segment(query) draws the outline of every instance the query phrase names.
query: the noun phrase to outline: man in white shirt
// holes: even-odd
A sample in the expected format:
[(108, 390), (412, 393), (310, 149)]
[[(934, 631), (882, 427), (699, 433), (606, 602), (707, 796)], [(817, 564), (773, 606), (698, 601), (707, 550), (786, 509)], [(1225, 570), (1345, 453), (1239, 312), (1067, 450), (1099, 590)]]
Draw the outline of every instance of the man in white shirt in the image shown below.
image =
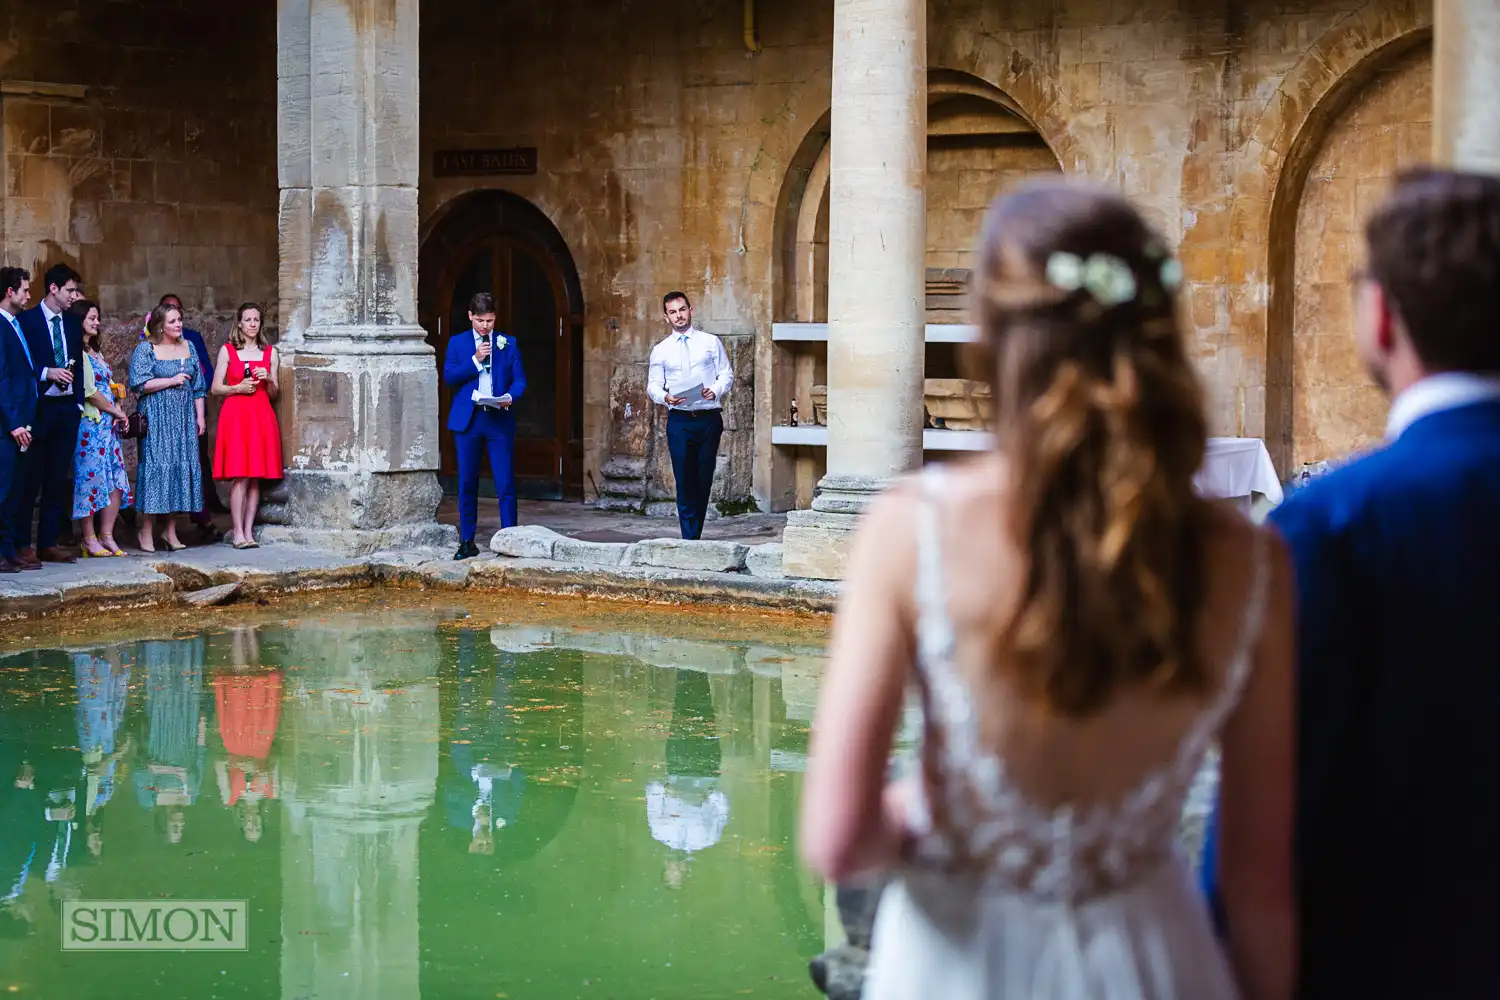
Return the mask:
[(692, 327), (692, 307), (685, 293), (673, 290), (663, 298), (663, 313), (671, 332), (651, 350), (647, 391), (654, 404), (668, 406), (667, 438), (676, 484), (677, 504), (682, 538), (700, 539), (712, 486), (719, 442), (723, 431), (721, 402), (733, 384), (733, 375), (720, 339)]

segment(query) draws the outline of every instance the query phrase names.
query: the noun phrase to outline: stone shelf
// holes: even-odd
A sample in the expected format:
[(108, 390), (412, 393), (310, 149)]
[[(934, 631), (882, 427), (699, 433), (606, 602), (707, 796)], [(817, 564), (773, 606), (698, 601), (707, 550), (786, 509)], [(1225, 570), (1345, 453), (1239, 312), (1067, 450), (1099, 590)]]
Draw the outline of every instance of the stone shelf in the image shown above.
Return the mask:
[[(923, 446), (925, 451), (982, 451), (990, 445), (990, 438), (987, 433), (972, 431), (961, 431), (941, 429), (923, 429)], [(826, 426), (806, 425), (794, 426), (778, 425), (772, 427), (772, 443), (779, 446), (826, 447), (828, 430)]]
[[(772, 340), (780, 342), (826, 342), (828, 338), (828, 323), (816, 323), (784, 322), (772, 324)], [(929, 343), (965, 343), (978, 341), (978, 328), (972, 325), (952, 324), (928, 324), (925, 328), (925, 340)]]

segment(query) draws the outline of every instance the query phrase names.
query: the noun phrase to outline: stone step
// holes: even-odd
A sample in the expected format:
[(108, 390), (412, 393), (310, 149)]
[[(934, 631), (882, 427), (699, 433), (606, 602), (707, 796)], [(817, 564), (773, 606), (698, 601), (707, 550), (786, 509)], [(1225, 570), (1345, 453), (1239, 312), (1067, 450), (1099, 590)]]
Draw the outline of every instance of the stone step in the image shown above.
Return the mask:
[(709, 540), (649, 539), (635, 543), (631, 555), (631, 565), (699, 571), (728, 573), (744, 571), (749, 547), (741, 543)]

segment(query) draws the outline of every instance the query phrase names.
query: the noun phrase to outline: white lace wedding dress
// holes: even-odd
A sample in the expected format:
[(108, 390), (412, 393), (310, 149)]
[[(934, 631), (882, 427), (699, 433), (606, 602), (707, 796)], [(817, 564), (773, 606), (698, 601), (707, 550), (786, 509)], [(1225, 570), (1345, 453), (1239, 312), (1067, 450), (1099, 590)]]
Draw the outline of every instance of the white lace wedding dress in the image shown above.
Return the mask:
[(1239, 994), (1186, 860), (1175, 847), (1183, 803), (1208, 747), (1240, 694), (1260, 625), (1267, 577), (1264, 538), (1256, 538), (1254, 571), (1240, 634), (1217, 695), (1195, 717), (1173, 753), (1146, 772), (1128, 793), (1089, 803), (1042, 807), (1016, 785), (1002, 759), (981, 744), (968, 686), (954, 667), (955, 636), (946, 605), (938, 520), (929, 489), (919, 520), (918, 623), (918, 680), (923, 703), (922, 789), (913, 823), (920, 831), (915, 857), (886, 889), (877, 914), (863, 1000), (1016, 998), (1022, 1000), (1230, 1000)]

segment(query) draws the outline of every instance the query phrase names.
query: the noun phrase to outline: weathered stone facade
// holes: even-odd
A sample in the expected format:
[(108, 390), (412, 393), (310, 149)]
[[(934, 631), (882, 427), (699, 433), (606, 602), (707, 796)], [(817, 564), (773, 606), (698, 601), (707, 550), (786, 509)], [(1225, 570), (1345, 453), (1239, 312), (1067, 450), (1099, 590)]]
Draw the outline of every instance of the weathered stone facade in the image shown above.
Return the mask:
[(145, 313), (169, 291), (182, 296), (188, 319), (216, 351), (240, 301), (264, 302), (273, 327), (276, 319), (275, 108), (275, 7), (255, 4), (185, 4), (171, 0), (59, 4), (32, 0), (9, 0), (0, 7), (0, 196), (0, 260), (32, 270), (34, 302), (45, 267), (65, 261), (84, 274), (87, 293), (100, 302), (106, 329), (106, 355), (119, 366), (135, 345)]
[[(835, 4), (757, 0), (755, 49), (745, 42), (740, 4), (426, 1), (409, 5), (422, 22), (369, 57), (408, 64), (421, 114), (402, 112), (409, 128), (366, 131), (404, 171), (381, 198), (414, 196), (422, 272), (441, 267), (446, 227), (482, 215), (474, 191), (502, 191), (545, 219), (561, 279), (578, 337), (576, 479), (591, 500), (608, 463), (648, 479), (649, 497), (670, 495), (670, 468), (643, 391), (646, 354), (661, 334), (660, 294), (678, 286), (694, 297), (700, 326), (725, 338), (736, 369), (719, 495), (781, 506), (806, 499), (824, 468), (820, 450), (771, 444), (793, 393), (827, 381), (819, 354), (787, 367), (770, 340), (773, 321), (827, 320), (827, 160)], [(973, 229), (988, 197), (1013, 177), (1057, 168), (1118, 185), (1138, 201), (1179, 248), (1188, 280), (1184, 308), (1210, 390), (1214, 433), (1265, 436), (1283, 472), (1371, 440), (1379, 407), (1339, 339), (1348, 319), (1337, 285), (1362, 215), (1396, 166), (1424, 156), (1431, 98), (1431, 3), (1418, 0), (1313, 0), (1201, 5), (1169, 0), (931, 0), (925, 5), (928, 100), (925, 264), (934, 270), (971, 264)], [(213, 334), (240, 298), (272, 299), (277, 148), (277, 19), (239, 6), (84, 0), (60, 10), (21, 0), (0, 11), (5, 214), (0, 246), (21, 264), (72, 260), (121, 328), (167, 289), (182, 293), (193, 322)], [(438, 176), (433, 160), (444, 149), (536, 147), (536, 172), (518, 176)], [(276, 318), (289, 330), (317, 296), (283, 272)], [(445, 337), (452, 329), (420, 305), (399, 319)], [(298, 260), (297, 241), (283, 226), (282, 257)], [(368, 123), (390, 122), (375, 102)]]

